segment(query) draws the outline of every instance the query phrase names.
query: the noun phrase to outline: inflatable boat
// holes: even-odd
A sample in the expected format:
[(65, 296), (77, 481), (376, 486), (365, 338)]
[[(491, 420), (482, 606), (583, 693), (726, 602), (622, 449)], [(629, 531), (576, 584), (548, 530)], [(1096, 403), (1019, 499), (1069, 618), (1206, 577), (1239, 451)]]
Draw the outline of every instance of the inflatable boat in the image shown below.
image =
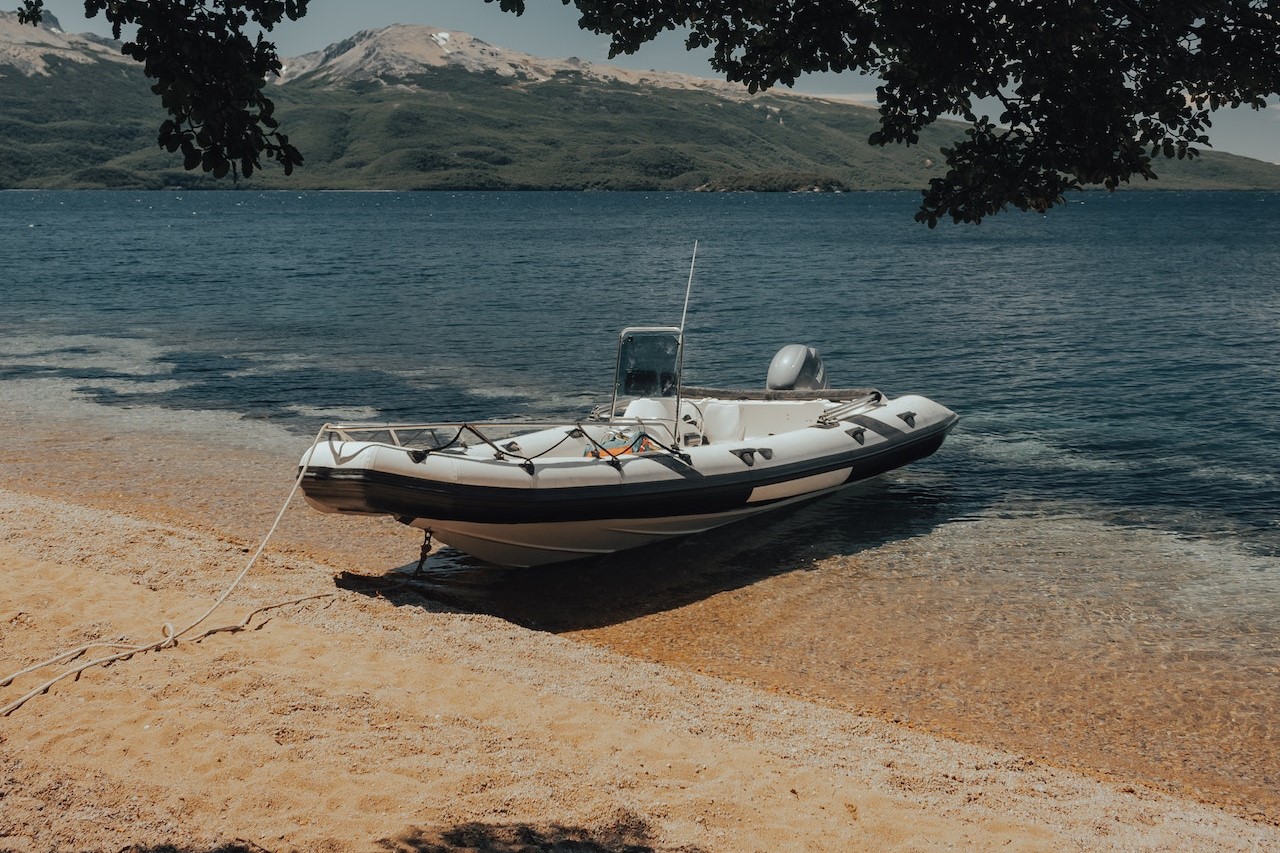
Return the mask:
[(469, 422), (409, 424), (327, 424), (302, 460), (301, 485), (308, 504), (324, 512), (389, 515), (439, 541), (495, 564), (524, 567), (593, 556), (704, 531), (839, 489), (934, 453), (959, 417), (951, 410), (918, 394), (890, 398), (875, 389), (830, 390), (818, 351), (800, 344), (782, 348), (773, 359), (764, 389), (731, 391), (683, 386), (680, 377), (682, 332), (676, 327), (638, 327), (621, 332), (612, 402), (577, 421), (557, 423)]

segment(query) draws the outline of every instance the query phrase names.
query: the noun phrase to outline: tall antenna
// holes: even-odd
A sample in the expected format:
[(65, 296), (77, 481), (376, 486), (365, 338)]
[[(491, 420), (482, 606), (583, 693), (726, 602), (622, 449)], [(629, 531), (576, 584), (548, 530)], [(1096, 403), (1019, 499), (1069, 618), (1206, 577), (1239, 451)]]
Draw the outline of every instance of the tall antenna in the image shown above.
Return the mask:
[(681, 410), (683, 377), (683, 358), (685, 346), (685, 328), (696, 262), (698, 242), (695, 238), (680, 326), (678, 345), (677, 376), (677, 387), (675, 413), (673, 425), (673, 435), (676, 447), (682, 446)]
[(683, 343), (684, 332), (693, 281), (698, 245), (698, 241), (695, 240), (688, 279), (680, 326), (681, 336), (681, 343)]

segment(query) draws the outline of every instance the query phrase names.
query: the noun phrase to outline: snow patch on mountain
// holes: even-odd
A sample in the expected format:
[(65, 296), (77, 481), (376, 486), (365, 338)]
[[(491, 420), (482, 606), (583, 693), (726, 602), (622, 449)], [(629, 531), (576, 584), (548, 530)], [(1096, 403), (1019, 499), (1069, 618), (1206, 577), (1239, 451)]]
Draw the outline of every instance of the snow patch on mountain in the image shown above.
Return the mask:
[(561, 73), (572, 73), (588, 79), (667, 88), (708, 90), (727, 96), (745, 97), (748, 93), (743, 85), (670, 72), (640, 71), (586, 61), (576, 57), (548, 59), (494, 46), (466, 33), (419, 25), (396, 24), (380, 29), (362, 31), (325, 49), (286, 60), (280, 82), (286, 83), (304, 78), (323, 81), (376, 80), (400, 82), (425, 68), (454, 67), (477, 73), (490, 73), (520, 81), (543, 82)]

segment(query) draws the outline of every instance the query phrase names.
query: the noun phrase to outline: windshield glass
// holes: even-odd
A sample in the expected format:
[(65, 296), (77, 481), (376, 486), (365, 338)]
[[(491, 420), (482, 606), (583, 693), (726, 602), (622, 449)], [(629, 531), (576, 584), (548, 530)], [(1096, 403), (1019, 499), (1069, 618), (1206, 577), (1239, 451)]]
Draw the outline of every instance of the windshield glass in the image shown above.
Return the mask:
[(679, 329), (664, 328), (637, 328), (624, 330), (620, 337), (615, 384), (616, 397), (668, 397), (677, 395), (678, 377)]

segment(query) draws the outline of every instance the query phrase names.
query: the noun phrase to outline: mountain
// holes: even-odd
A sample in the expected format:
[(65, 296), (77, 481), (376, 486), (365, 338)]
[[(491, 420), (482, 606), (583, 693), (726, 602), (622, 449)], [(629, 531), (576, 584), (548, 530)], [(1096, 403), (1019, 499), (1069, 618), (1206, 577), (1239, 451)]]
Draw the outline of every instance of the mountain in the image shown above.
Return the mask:
[[(855, 104), (782, 92), (751, 95), (739, 85), (678, 74), (636, 71), (575, 59), (545, 59), (503, 49), (462, 33), (421, 26), (396, 26), (361, 32), (324, 50), (283, 61), (283, 75), (270, 91), (284, 129), (306, 157), (306, 164), (288, 179), (268, 166), (241, 186), (300, 189), (597, 189), (671, 190), (714, 189), (921, 189), (942, 168), (939, 150), (964, 131), (957, 123), (928, 128), (918, 146), (869, 147), (865, 140), (876, 127), (877, 111)], [(155, 133), (163, 115), (138, 66), (118, 55), (118, 45), (96, 37), (68, 35), (51, 18), (40, 28), (19, 25), (14, 13), (0, 13), (0, 188), (228, 186), (182, 169), (180, 160), (155, 146)], [(1195, 162), (1161, 162), (1162, 178), (1150, 188), (1280, 189), (1280, 167), (1211, 151)]]
[(35, 27), (20, 24), (14, 12), (0, 12), (0, 79), (13, 74), (49, 76), (52, 72), (49, 66), (64, 62), (89, 65), (99, 62), (113, 62), (125, 65), (134, 65), (132, 60), (120, 54), (118, 43), (89, 34), (70, 34), (63, 31), (57, 18), (45, 11), (43, 26)]
[(579, 75), (587, 80), (674, 89), (693, 89), (716, 92), (727, 97), (749, 98), (745, 86), (675, 73), (651, 71), (643, 72), (605, 64), (596, 64), (573, 57), (566, 59), (546, 59), (494, 46), (465, 33), (413, 25), (395, 25), (378, 30), (367, 30), (323, 50), (285, 61), (280, 83), (302, 78), (338, 83), (355, 80), (405, 80), (422, 69), (447, 67), (529, 83), (547, 82), (561, 74)]

